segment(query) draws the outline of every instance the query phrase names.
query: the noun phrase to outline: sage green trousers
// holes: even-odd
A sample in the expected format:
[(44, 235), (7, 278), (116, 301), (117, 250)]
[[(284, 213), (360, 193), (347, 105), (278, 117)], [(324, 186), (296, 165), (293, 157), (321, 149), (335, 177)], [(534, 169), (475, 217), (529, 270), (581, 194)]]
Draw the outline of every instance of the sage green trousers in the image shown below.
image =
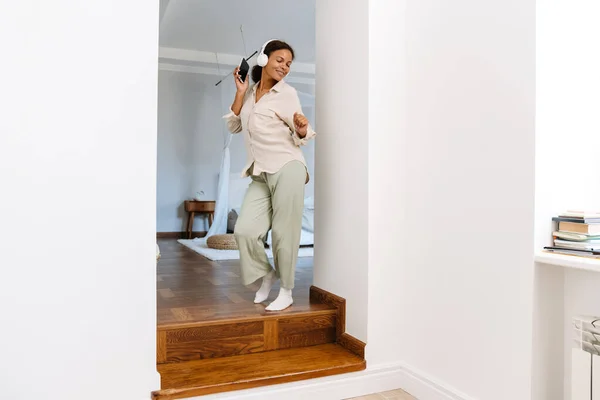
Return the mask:
[(307, 174), (306, 167), (299, 161), (290, 161), (274, 174), (262, 173), (256, 176), (251, 174), (252, 181), (248, 187), (234, 231), (235, 238), (240, 252), (241, 276), (244, 285), (249, 285), (263, 277), (273, 269), (270, 264), (265, 251), (265, 245), (267, 234), (271, 229), (273, 257), (276, 276), (281, 279), (281, 287), (288, 289), (294, 289), (295, 271), (299, 248), (304, 204), (304, 193)]

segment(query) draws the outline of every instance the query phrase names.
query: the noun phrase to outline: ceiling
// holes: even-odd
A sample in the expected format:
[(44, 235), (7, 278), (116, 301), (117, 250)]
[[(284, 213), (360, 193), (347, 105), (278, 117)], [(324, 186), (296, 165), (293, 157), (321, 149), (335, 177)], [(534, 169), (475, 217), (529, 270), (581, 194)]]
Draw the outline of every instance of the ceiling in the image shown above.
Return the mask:
[[(297, 63), (315, 63), (315, 0), (279, 0), (275, 2), (271, 0), (161, 0), (160, 46), (183, 49), (241, 55), (248, 55), (259, 49), (266, 40), (276, 38), (288, 42), (294, 49)], [(243, 27), (247, 54), (245, 51), (239, 26)]]

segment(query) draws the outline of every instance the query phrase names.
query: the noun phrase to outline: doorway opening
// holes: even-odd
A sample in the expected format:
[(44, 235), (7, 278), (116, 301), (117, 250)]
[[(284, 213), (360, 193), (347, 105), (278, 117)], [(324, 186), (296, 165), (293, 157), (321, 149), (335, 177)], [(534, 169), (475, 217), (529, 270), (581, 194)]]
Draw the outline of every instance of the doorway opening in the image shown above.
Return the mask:
[[(173, 396), (173, 391), (184, 397), (296, 380), (364, 369), (364, 345), (344, 334), (345, 300), (313, 286), (314, 209), (315, 159), (315, 139), (300, 146), (310, 180), (305, 186), (300, 245), (296, 267), (292, 306), (280, 312), (268, 312), (264, 308), (278, 296), (279, 282), (275, 284), (267, 301), (257, 304), (253, 301), (261, 281), (243, 286), (240, 270), (240, 255), (233, 233), (246, 192), (252, 180), (242, 174), (246, 167), (248, 149), (242, 134), (230, 134), (223, 116), (228, 114), (236, 93), (232, 72), (244, 57), (252, 67), (257, 61), (257, 53), (266, 41), (276, 38), (292, 46), (296, 56), (284, 81), (297, 92), (302, 111), (314, 131), (318, 132), (315, 117), (315, 1), (285, 0), (274, 5), (266, 0), (247, 2), (233, 0), (161, 0), (158, 99), (157, 240), (160, 252), (157, 270), (157, 367), (161, 377), (161, 390), (154, 397)], [(273, 265), (272, 235), (270, 231), (265, 240), (265, 251)], [(255, 369), (259, 363), (262, 373), (257, 375)], [(288, 360), (284, 369), (279, 361)], [(350, 351), (339, 343), (355, 349)]]

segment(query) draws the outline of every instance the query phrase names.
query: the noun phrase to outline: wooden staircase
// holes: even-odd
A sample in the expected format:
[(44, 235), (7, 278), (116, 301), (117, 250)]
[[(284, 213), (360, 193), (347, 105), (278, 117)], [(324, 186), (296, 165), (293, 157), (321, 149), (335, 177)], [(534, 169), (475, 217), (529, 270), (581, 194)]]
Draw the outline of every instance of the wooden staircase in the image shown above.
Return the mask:
[(158, 326), (157, 350), (158, 370), (161, 375), (161, 390), (152, 393), (154, 399), (176, 399), (295, 381), (357, 371), (365, 369), (364, 350), (365, 344), (345, 333), (345, 300), (313, 286), (310, 289), (310, 308), (296, 311), (292, 308), (287, 311), (227, 319), (172, 323)]

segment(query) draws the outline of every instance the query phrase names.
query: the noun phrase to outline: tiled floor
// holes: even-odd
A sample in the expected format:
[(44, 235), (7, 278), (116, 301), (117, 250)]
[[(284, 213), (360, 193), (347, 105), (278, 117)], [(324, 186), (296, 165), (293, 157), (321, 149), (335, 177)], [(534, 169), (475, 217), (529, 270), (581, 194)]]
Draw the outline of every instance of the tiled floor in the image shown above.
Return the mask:
[(417, 400), (417, 399), (404, 391), (399, 389), (394, 390), (381, 393), (368, 395), (355, 398), (347, 400)]

